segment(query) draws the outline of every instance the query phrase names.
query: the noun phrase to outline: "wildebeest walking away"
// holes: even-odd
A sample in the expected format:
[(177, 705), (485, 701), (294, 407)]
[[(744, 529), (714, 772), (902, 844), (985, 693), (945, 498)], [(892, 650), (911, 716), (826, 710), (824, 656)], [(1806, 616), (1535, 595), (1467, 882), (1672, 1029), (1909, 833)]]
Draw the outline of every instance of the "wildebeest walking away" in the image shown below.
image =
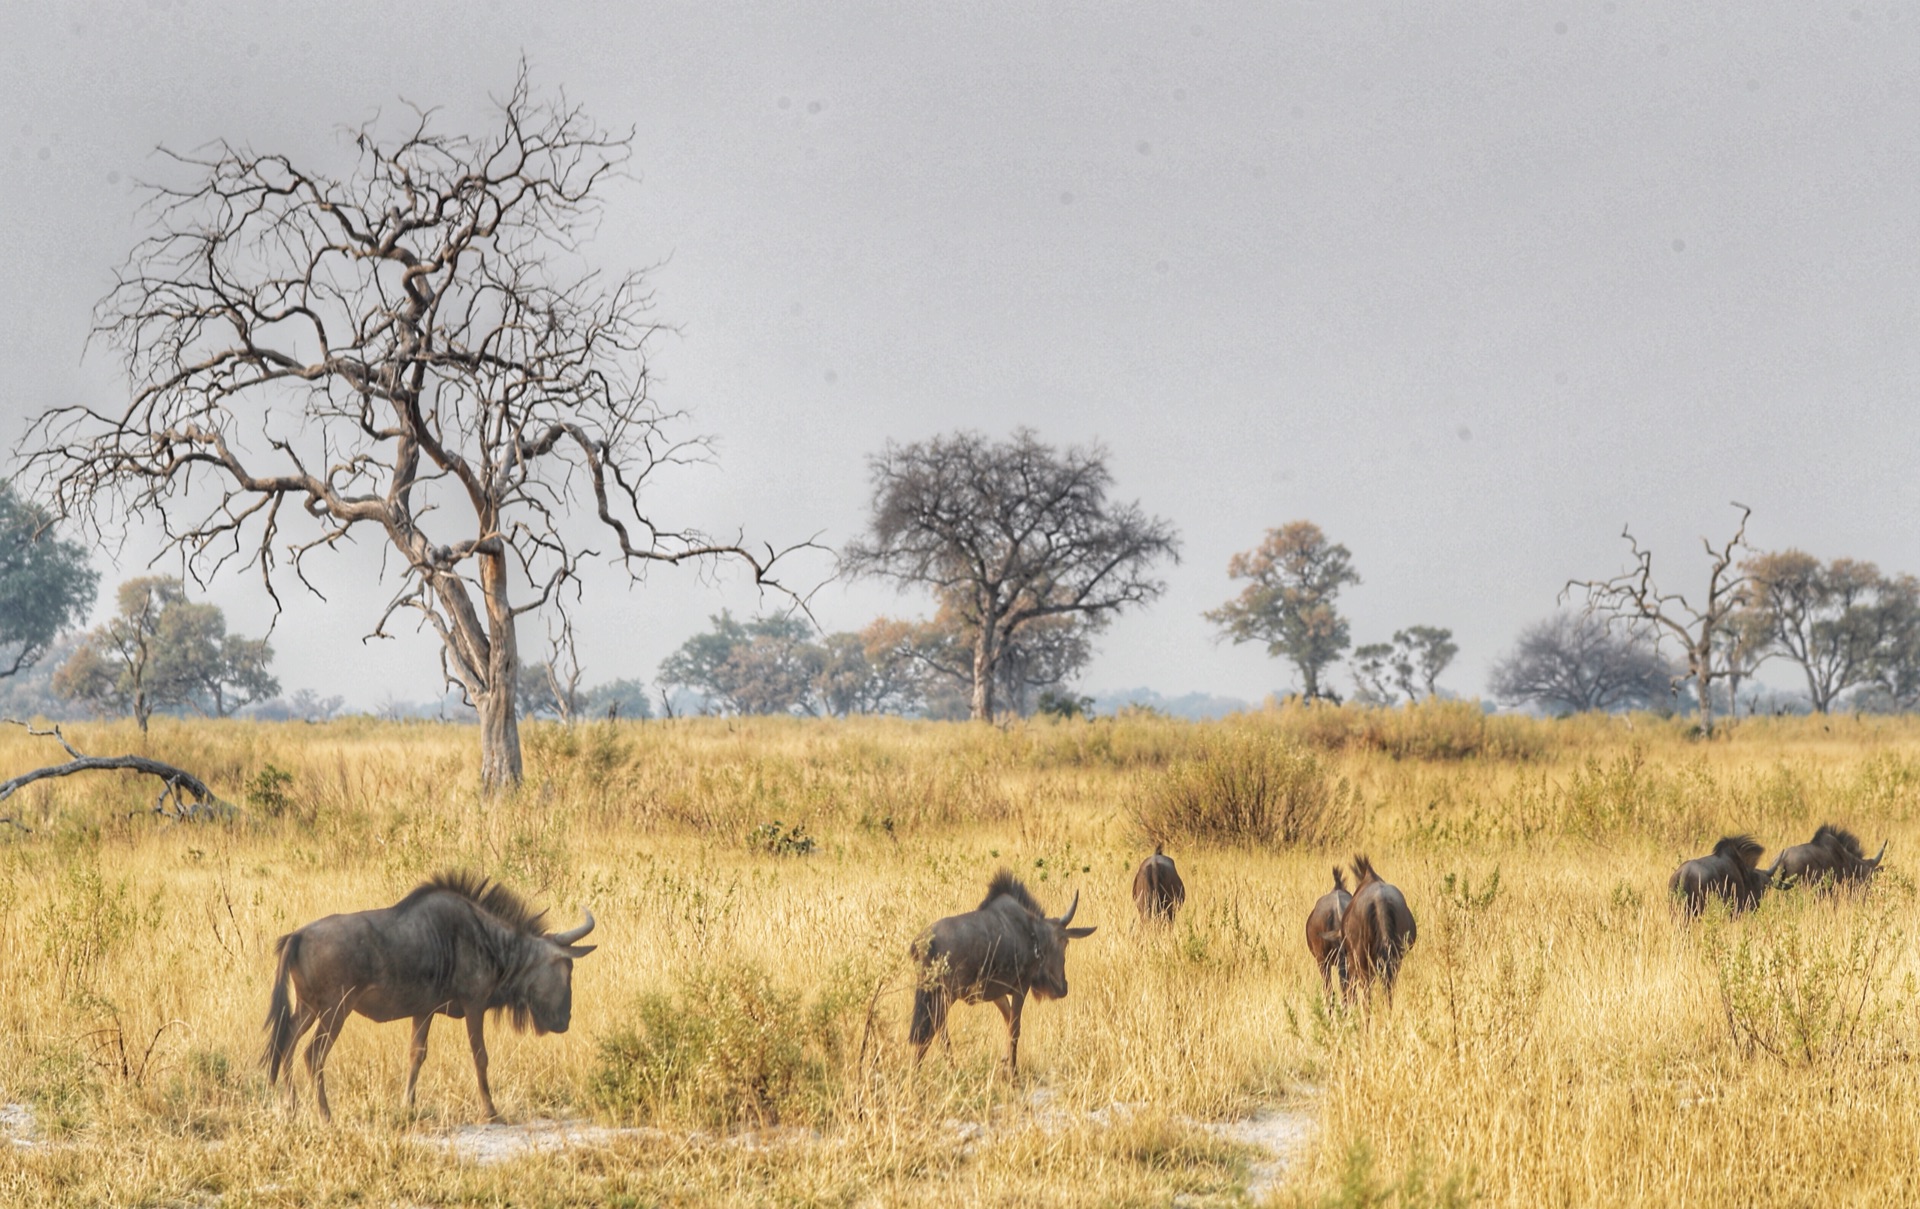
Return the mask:
[(1697, 915), (1704, 909), (1710, 896), (1727, 902), (1734, 913), (1754, 908), (1768, 887), (1771, 871), (1757, 868), (1757, 861), (1765, 848), (1746, 834), (1719, 838), (1709, 855), (1688, 860), (1670, 877), (1669, 894), (1679, 899), (1686, 915)]
[(909, 1033), (919, 1062), (930, 1042), (946, 1028), (949, 1009), (955, 1001), (967, 1003), (993, 1002), (999, 1009), (1009, 1029), (1008, 1064), (1016, 1074), (1023, 1002), (1029, 992), (1042, 999), (1062, 999), (1069, 993), (1064, 963), (1067, 941), (1091, 935), (1095, 927), (1068, 927), (1077, 909), (1078, 891), (1062, 917), (1048, 918), (1028, 889), (1005, 868), (994, 876), (977, 910), (939, 920), (914, 940), (911, 951), (920, 968)]
[(1400, 890), (1379, 877), (1367, 857), (1361, 854), (1352, 860), (1356, 886), (1341, 918), (1342, 951), (1347, 970), (1347, 990), (1349, 999), (1363, 994), (1377, 977), (1391, 1003), (1393, 988), (1404, 956), (1418, 938), (1415, 920)]
[(1876, 857), (1870, 860), (1864, 859), (1859, 841), (1851, 832), (1824, 823), (1817, 830), (1811, 842), (1786, 848), (1778, 857), (1768, 872), (1773, 886), (1777, 889), (1803, 883), (1826, 889), (1866, 884), (1877, 871), (1886, 851), (1885, 841)]
[(1308, 947), (1317, 964), (1326, 994), (1331, 997), (1333, 990), (1333, 975), (1337, 968), (1340, 986), (1344, 989), (1349, 976), (1341, 931), (1343, 917), (1352, 897), (1346, 888), (1341, 870), (1336, 866), (1332, 869), (1333, 889), (1316, 900), (1306, 923), (1306, 938)]
[(1185, 887), (1172, 859), (1163, 853), (1161, 845), (1156, 844), (1155, 853), (1140, 864), (1133, 879), (1132, 898), (1143, 922), (1170, 922), (1186, 897)]
[(410, 1106), (434, 1014), (465, 1019), (482, 1103), (489, 1120), (499, 1119), (488, 1085), (483, 1016), (490, 1010), (505, 1010), (517, 1029), (531, 1024), (537, 1033), (562, 1033), (570, 1027), (572, 963), (596, 947), (575, 944), (595, 926), (589, 911), (583, 924), (560, 934), (541, 931), (544, 912), (534, 912), (511, 891), (471, 873), (441, 873), (419, 886), (392, 907), (324, 917), (278, 939), (279, 960), (266, 1025), (269, 1038), (264, 1058), (273, 1084), (290, 1067), (293, 1049), (307, 1029), (318, 1026), (305, 1054), (323, 1120), (331, 1120), (323, 1073), (327, 1055), (349, 1013), (356, 1012), (380, 1023), (408, 1017), (413, 1022), (406, 1099)]

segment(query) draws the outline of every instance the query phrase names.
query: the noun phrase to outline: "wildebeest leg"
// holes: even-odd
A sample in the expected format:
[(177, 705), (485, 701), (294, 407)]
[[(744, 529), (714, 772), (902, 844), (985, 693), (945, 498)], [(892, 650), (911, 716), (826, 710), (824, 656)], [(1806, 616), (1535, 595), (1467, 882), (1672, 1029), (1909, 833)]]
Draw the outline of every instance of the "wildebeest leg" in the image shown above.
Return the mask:
[(1025, 994), (1020, 991), (1008, 996), (994, 1001), (1006, 1022), (1009, 1032), (1008, 1062), (1010, 1074), (1017, 1075), (1017, 1056)]
[(345, 1001), (330, 1011), (319, 1014), (314, 1037), (307, 1049), (305, 1058), (314, 1086), (322, 1122), (331, 1123), (331, 1114), (325, 1084), (324, 1067), (329, 1052), (350, 1010), (349, 1006)]
[(498, 1122), (500, 1117), (491, 1098), (488, 1080), (488, 1056), (484, 1038), (484, 1004), (471, 1004), (466, 1009), (466, 1025), (482, 1104), (490, 1122)]
[(414, 1017), (409, 1054), (409, 1069), (406, 1087), (405, 1103), (410, 1110), (414, 1105), (416, 1082), (426, 1056), (428, 1033), (434, 1016), (430, 1013)]
[(292, 1055), (300, 1039), (315, 1025), (319, 1015), (303, 1002), (295, 1008), (293, 1032), (288, 1043), (287, 1055), (284, 1066), (290, 1109), (297, 1112), (298, 1100), (296, 1081), (292, 1072)]

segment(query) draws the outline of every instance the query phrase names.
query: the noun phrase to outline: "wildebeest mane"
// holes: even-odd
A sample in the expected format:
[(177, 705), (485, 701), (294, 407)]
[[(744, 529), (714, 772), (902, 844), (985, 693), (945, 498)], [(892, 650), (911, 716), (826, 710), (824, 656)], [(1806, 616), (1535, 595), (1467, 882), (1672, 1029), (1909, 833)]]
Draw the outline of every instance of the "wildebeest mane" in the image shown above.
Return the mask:
[(1332, 868), (1333, 881), (1335, 890), (1340, 891), (1346, 891), (1345, 880), (1341, 869), (1337, 865)]
[(1812, 843), (1832, 849), (1837, 848), (1857, 860), (1863, 859), (1863, 853), (1860, 843), (1855, 835), (1844, 829), (1828, 824), (1823, 824), (1816, 830)]
[(447, 870), (438, 872), (412, 890), (402, 901), (403, 906), (436, 891), (446, 891), (468, 900), (513, 932), (534, 937), (544, 936), (545, 911), (535, 911), (516, 893), (487, 877), (469, 870)]
[(1003, 868), (995, 874), (990, 882), (986, 895), (979, 904), (979, 909), (985, 909), (996, 899), (1004, 895), (1012, 897), (1025, 909), (1035, 915), (1045, 917), (1045, 912), (1029, 890), (1009, 869)]
[(1750, 869), (1757, 867), (1757, 862), (1764, 850), (1762, 845), (1746, 833), (1721, 837), (1714, 845), (1713, 855), (1728, 858)]

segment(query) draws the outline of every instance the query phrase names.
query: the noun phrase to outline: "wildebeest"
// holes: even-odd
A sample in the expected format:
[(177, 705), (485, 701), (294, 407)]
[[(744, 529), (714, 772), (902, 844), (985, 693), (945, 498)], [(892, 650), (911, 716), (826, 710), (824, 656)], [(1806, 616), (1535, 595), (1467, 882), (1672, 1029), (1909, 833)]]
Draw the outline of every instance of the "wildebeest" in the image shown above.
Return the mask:
[(1824, 824), (1817, 829), (1811, 842), (1786, 848), (1776, 859), (1769, 871), (1773, 886), (1781, 888), (1804, 882), (1829, 889), (1839, 886), (1864, 884), (1877, 872), (1886, 850), (1885, 841), (1876, 857), (1870, 860), (1864, 859), (1859, 841), (1852, 833), (1829, 824)]
[(1704, 909), (1710, 896), (1723, 899), (1735, 913), (1755, 907), (1768, 887), (1771, 871), (1758, 869), (1757, 860), (1764, 850), (1762, 845), (1746, 834), (1719, 838), (1709, 855), (1685, 861), (1672, 876), (1669, 885), (1670, 896), (1679, 898), (1686, 915), (1697, 915)]
[(1143, 922), (1170, 922), (1185, 899), (1185, 888), (1172, 859), (1164, 855), (1161, 844), (1156, 844), (1155, 853), (1141, 862), (1135, 874), (1132, 889), (1132, 897)]
[(499, 1119), (488, 1085), (483, 1016), (490, 1010), (507, 1012), (516, 1029), (531, 1025), (537, 1033), (564, 1033), (570, 1026), (572, 965), (596, 947), (576, 943), (595, 927), (590, 911), (582, 925), (561, 933), (542, 932), (543, 912), (533, 912), (516, 894), (478, 874), (457, 872), (436, 874), (389, 908), (326, 916), (276, 940), (279, 958), (266, 1023), (269, 1038), (263, 1059), (275, 1084), (284, 1068), (291, 1078), (291, 1054), (303, 1033), (318, 1024), (305, 1055), (323, 1120), (331, 1119), (324, 1078), (326, 1056), (350, 1012), (381, 1022), (411, 1017), (412, 1031), (405, 1102), (411, 1107), (434, 1014), (465, 1019), (482, 1103), (489, 1120)]
[(1078, 891), (1062, 917), (1047, 917), (1029, 890), (1006, 868), (995, 874), (979, 907), (970, 912), (940, 919), (914, 940), (910, 950), (920, 967), (909, 1032), (919, 1062), (933, 1039), (945, 1029), (952, 1002), (994, 1002), (1009, 1029), (1008, 1066), (1016, 1074), (1023, 1002), (1030, 991), (1039, 999), (1063, 999), (1068, 992), (1064, 961), (1068, 940), (1090, 936), (1095, 927), (1068, 927), (1077, 909)]
[(1350, 998), (1363, 994), (1377, 976), (1391, 1002), (1393, 987), (1404, 956), (1417, 939), (1417, 925), (1401, 891), (1380, 878), (1365, 854), (1354, 857), (1355, 888), (1341, 918), (1342, 949), (1347, 970), (1347, 991)]
[(1333, 889), (1318, 899), (1311, 910), (1306, 925), (1307, 945), (1318, 966), (1328, 997), (1333, 993), (1333, 976), (1337, 967), (1341, 988), (1346, 985), (1348, 974), (1341, 930), (1342, 918), (1353, 896), (1346, 889), (1343, 873), (1336, 865), (1332, 870)]

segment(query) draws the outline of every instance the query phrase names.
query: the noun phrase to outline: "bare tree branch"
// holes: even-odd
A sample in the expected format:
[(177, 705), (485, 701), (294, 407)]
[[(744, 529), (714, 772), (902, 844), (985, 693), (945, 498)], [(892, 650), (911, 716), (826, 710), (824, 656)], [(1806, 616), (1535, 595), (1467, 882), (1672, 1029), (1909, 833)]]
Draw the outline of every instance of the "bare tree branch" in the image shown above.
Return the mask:
[[(95, 337), (119, 353), (134, 389), (123, 408), (57, 407), (37, 417), (24, 461), (58, 511), (99, 530), (107, 521), (154, 520), (199, 583), (233, 565), (257, 569), (278, 606), (284, 576), (317, 595), (308, 558), (369, 535), (381, 541), (401, 582), (369, 636), (384, 636), (397, 609), (414, 610), (442, 643), (444, 672), (482, 714), (482, 780), (495, 788), (519, 782), (516, 619), (527, 612), (568, 610), (562, 589), (602, 556), (639, 579), (649, 565), (722, 560), (748, 568), (756, 586), (789, 595), (774, 566), (812, 541), (781, 548), (713, 537), (658, 520), (642, 493), (657, 470), (703, 458), (706, 442), (670, 435), (684, 417), (655, 404), (646, 355), (660, 327), (644, 272), (605, 276), (580, 255), (600, 220), (606, 186), (624, 176), (633, 134), (607, 133), (564, 97), (534, 98), (523, 67), (487, 136), (444, 133), (433, 110), (413, 109), (402, 126), (376, 120), (354, 132), (350, 170), (339, 176), (226, 142), (170, 158), (180, 180), (149, 186), (149, 228), (96, 312)], [(583, 537), (594, 528), (616, 542), (606, 556)]]

